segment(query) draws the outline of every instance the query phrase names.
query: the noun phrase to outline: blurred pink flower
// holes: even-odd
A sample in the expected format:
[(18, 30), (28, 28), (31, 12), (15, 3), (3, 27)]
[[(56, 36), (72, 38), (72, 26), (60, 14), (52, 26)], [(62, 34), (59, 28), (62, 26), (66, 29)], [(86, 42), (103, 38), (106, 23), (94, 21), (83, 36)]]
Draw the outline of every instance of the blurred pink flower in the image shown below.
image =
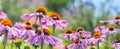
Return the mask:
[(106, 30), (106, 26), (98, 25), (100, 26), (98, 26), (93, 30), (96, 32), (104, 32)]
[(59, 13), (53, 12), (51, 12), (49, 18), (52, 23), (52, 26), (56, 26), (54, 27), (57, 28), (62, 29), (68, 25), (68, 22), (66, 20), (62, 20), (61, 15), (60, 17)]
[(77, 39), (77, 36), (75, 36), (73, 31), (69, 29), (68, 30), (67, 29), (65, 33), (60, 36), (63, 38), (69, 40), (73, 40)]
[(22, 38), (25, 38), (26, 39), (35, 35), (35, 31), (34, 30), (30, 30), (24, 29), (26, 30), (23, 30), (21, 34)]
[(109, 45), (113, 47), (116, 49), (120, 49), (120, 43), (113, 43)]
[(21, 38), (21, 31), (18, 29), (14, 27), (11, 28), (9, 27), (8, 26), (6, 30), (8, 31), (8, 39), (10, 40), (14, 39), (18, 39)]
[(113, 28), (115, 27), (113, 26), (108, 26), (104, 32), (103, 33), (107, 34), (111, 34), (115, 33), (120, 32), (120, 29)]
[(39, 24), (40, 20), (39, 22), (40, 17), (44, 17), (43, 18), (46, 16), (41, 13), (34, 12), (36, 13), (28, 14), (24, 14), (22, 17), (23, 20), (34, 20), (34, 24), (39, 25), (40, 23)]
[(14, 26), (16, 28), (20, 30), (24, 30), (25, 28), (25, 24), (24, 24), (20, 22), (16, 22)]
[(101, 21), (100, 22), (100, 23), (111, 24), (115, 24), (116, 21), (114, 20), (103, 20)]
[(75, 49), (87, 49), (88, 47), (88, 40), (86, 39), (82, 40), (78, 41), (80, 40), (75, 40), (74, 43), (69, 45), (68, 48), (68, 49), (72, 49), (70, 48)]
[(118, 40), (112, 41), (114, 42), (109, 45), (113, 47), (116, 49), (120, 49), (120, 39), (116, 39)]
[(7, 14), (0, 10), (0, 19), (2, 19), (7, 18)]

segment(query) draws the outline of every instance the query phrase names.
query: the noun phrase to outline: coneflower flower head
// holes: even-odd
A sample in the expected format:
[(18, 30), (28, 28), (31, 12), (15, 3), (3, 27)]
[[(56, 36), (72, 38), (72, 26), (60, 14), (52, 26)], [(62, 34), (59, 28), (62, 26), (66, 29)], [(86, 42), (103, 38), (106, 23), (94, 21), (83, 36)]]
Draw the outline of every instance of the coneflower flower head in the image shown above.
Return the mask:
[(1, 23), (2, 25), (12, 27), (13, 25), (11, 20), (7, 19), (2, 19)]
[(46, 8), (43, 6), (38, 6), (35, 10), (35, 12), (41, 13), (45, 15), (46, 15), (47, 11), (46, 13)]
[(120, 16), (116, 16), (115, 18), (116, 20), (120, 19)]
[(67, 29), (65, 33), (68, 34), (72, 34), (74, 32), (70, 29), (68, 29), (68, 31)]
[(112, 42), (114, 43), (110, 44), (110, 46), (114, 47), (116, 49), (120, 49), (120, 38), (118, 39)]
[(110, 31), (114, 30), (114, 26), (108, 26), (108, 30)]
[(52, 12), (51, 11), (50, 16), (53, 20), (61, 20), (61, 16), (57, 13), (56, 12)]
[[(47, 29), (43, 29), (44, 36), (45, 35), (50, 35), (50, 31)], [(36, 30), (36, 33), (39, 35), (42, 33), (41, 30)]]
[(95, 32), (93, 35), (94, 38), (100, 38), (101, 36), (101, 32)]
[(79, 31), (83, 31), (84, 30), (83, 27), (79, 26), (80, 27), (77, 27), (76, 31), (79, 32)]

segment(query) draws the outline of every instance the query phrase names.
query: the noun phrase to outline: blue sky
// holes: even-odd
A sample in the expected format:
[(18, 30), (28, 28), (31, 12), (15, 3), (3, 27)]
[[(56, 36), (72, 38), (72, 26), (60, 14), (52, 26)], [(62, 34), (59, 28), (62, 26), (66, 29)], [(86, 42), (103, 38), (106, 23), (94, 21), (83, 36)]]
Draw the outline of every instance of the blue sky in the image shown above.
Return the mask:
[[(88, 1), (92, 2), (95, 6), (96, 10), (95, 8), (95, 15), (101, 15), (100, 11), (101, 13), (101, 10), (99, 9), (103, 8), (101, 5), (101, 3), (105, 3), (106, 4), (104, 8), (105, 12), (106, 11), (110, 10), (111, 11), (111, 15), (109, 16), (116, 16), (117, 15), (116, 11), (120, 11), (120, 0), (110, 0), (110, 2), (106, 3), (106, 0), (81, 0), (84, 1), (84, 2)], [(75, 4), (73, 5), (78, 6), (79, 6), (80, 2), (79, 3), (80, 0), (75, 0)], [(113, 8), (114, 8), (114, 9), (113, 10)]]

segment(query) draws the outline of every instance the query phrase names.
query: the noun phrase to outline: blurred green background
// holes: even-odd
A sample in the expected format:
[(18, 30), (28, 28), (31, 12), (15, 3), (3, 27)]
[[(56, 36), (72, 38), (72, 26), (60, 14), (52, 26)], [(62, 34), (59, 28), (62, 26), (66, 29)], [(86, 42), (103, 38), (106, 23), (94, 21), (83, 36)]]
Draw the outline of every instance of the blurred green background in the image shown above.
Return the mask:
[(93, 33), (93, 29), (98, 25), (100, 20), (110, 19), (117, 15), (119, 15), (120, 13), (119, 6), (120, 8), (119, 4), (116, 3), (119, 3), (119, 0), (1, 0), (0, 2), (0, 6), (3, 11), (7, 13), (9, 18), (14, 22), (18, 22), (22, 21), (21, 16), (26, 13), (30, 13), (34, 11), (34, 10), (37, 6), (41, 6), (41, 5), (46, 7), (48, 11), (48, 13), (51, 11), (55, 11), (59, 13), (61, 14), (59, 15), (61, 15), (63, 19), (68, 20), (69, 24), (68, 28), (75, 29), (76, 29), (77, 26), (81, 26), (85, 28), (85, 30), (92, 31)]

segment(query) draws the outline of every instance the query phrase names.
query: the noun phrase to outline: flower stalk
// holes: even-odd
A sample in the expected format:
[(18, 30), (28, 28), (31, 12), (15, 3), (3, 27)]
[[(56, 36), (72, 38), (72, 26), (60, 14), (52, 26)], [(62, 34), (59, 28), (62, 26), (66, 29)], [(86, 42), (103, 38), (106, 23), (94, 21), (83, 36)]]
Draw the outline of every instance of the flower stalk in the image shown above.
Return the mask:
[(97, 49), (101, 49), (99, 47), (99, 39), (97, 42)]
[[(39, 17), (41, 30), (42, 34), (45, 34), (43, 33), (42, 22), (42, 16)], [(42, 37), (41, 45), (41, 49), (43, 49), (44, 45), (44, 37)]]
[(49, 45), (50, 49), (53, 49), (53, 44), (51, 44)]
[(34, 49), (37, 49), (39, 47), (33, 44)]
[(55, 36), (55, 24), (53, 24), (53, 36)]
[(14, 43), (12, 39), (11, 48), (12, 49), (13, 49), (13, 43)]
[(4, 35), (3, 47), (3, 49), (5, 49), (7, 41), (7, 38), (8, 32), (5, 32)]

